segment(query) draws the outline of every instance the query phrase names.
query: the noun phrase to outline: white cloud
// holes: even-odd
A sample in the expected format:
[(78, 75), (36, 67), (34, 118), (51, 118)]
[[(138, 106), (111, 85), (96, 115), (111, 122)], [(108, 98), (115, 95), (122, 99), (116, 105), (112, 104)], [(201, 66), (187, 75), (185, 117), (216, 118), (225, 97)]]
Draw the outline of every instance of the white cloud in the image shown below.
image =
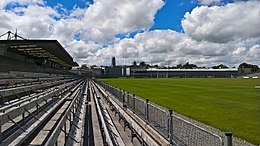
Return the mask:
[[(76, 55), (76, 61), (81, 57), (74, 51), (82, 52), (84, 49), (79, 49), (79, 45), (75, 45), (78, 43), (72, 43), (76, 34), (80, 36), (81, 41), (84, 41), (85, 45), (92, 46), (94, 42), (99, 44), (99, 46), (104, 44), (111, 43), (119, 40), (115, 36), (122, 33), (129, 33), (150, 28), (153, 24), (154, 17), (157, 12), (165, 3), (161, 0), (135, 0), (131, 1), (125, 0), (95, 0), (87, 9), (73, 8), (73, 10), (69, 11), (63, 8), (62, 5), (57, 5), (57, 7), (51, 8), (43, 0), (4, 0), (0, 2), (0, 19), (4, 21), (0, 25), (0, 32), (3, 33), (10, 30), (13, 31), (18, 28), (18, 34), (26, 38), (35, 39), (39, 38), (56, 39), (62, 43), (65, 47), (69, 47), (68, 51)], [(5, 11), (4, 7), (12, 2), (19, 3), (22, 7), (16, 7), (11, 10)], [(63, 10), (62, 13), (58, 13), (58, 10)]]
[[(90, 32), (89, 38), (96, 42), (101, 42), (103, 43), (107, 41), (112, 41), (116, 40), (114, 36), (121, 33), (129, 33), (138, 30), (142, 29), (144, 30), (150, 28), (153, 24), (154, 17), (157, 12), (164, 4), (162, 0), (130, 0), (132, 1), (126, 0), (96, 0), (93, 5), (90, 5), (85, 14), (84, 23), (86, 27), (86, 33), (87, 31), (86, 37)], [(93, 34), (97, 34), (96, 36)]]
[(212, 4), (213, 3), (220, 3), (222, 1), (220, 0), (199, 0), (201, 4), (206, 5)]
[(258, 44), (253, 46), (249, 49), (249, 51), (248, 52), (250, 57), (257, 58), (258, 58), (258, 61), (260, 61), (260, 45)]
[(143, 61), (152, 64), (167, 65), (168, 63), (171, 65), (176, 65), (180, 63), (185, 63), (187, 62), (194, 63), (200, 66), (211, 66), (221, 64), (225, 64), (231, 67), (240, 63), (244, 60), (249, 60), (253, 63), (257, 63), (258, 58), (260, 54), (259, 49), (259, 45), (251, 48), (247, 49), (246, 48), (249, 43), (255, 44), (257, 42), (253, 41), (249, 42), (247, 41), (243, 41), (235, 40), (225, 44), (213, 43), (205, 41), (201, 41), (199, 42), (194, 40), (190, 37), (185, 34), (169, 30), (164, 30), (158, 31), (145, 32), (137, 34), (134, 38), (131, 39), (127, 38), (120, 41), (116, 44), (102, 50), (101, 55), (104, 56), (105, 62), (109, 62), (105, 65), (109, 65), (112, 56), (116, 56), (119, 64), (124, 64), (124, 59), (129, 64), (135, 60), (138, 62)]
[(1, 0), (0, 3), (0, 9), (4, 8), (4, 7), (8, 5), (6, 4), (19, 3), (21, 5), (35, 5), (35, 4), (39, 5), (43, 5), (46, 3), (42, 0)]
[(247, 50), (246, 47), (238, 47), (238, 48), (234, 50), (232, 54), (235, 55), (244, 55), (245, 54)]
[(98, 60), (93, 60), (95, 57), (97, 53), (101, 48), (102, 46), (91, 42), (87, 42), (87, 43), (83, 41), (78, 41), (74, 40), (69, 43), (68, 43), (66, 47), (72, 49), (69, 49), (69, 54), (70, 54), (75, 58), (76, 58), (78, 63), (81, 64), (86, 64), (91, 65), (97, 62), (94, 61), (100, 61)]
[[(49, 26), (57, 21), (50, 16), (50, 15), (55, 16), (59, 16), (59, 14), (51, 8), (49, 7), (44, 7), (37, 5), (29, 5), (29, 6), (25, 8), (23, 7), (19, 7), (14, 9), (13, 11), (9, 11), (5, 12), (5, 10), (0, 10), (0, 19), (5, 23), (0, 23), (0, 32), (4, 33), (10, 30), (13, 31), (18, 28), (19, 34), (27, 38), (48, 38), (50, 35), (48, 28), (51, 27)], [(23, 15), (18, 15), (17, 12), (23, 12)]]
[[(1, 34), (10, 30), (18, 29), (18, 34), (27, 38), (36, 38), (57, 39), (67, 50), (79, 64), (86, 64), (109, 65), (113, 56), (117, 57), (117, 64), (131, 64), (135, 59), (137, 62), (144, 61), (151, 64), (167, 65), (168, 61), (172, 65), (189, 62), (194, 63), (200, 66), (204, 65), (209, 66), (217, 65), (221, 63), (231, 66), (236, 65), (244, 61), (259, 64), (260, 53), (259, 44), (259, 19), (255, 19), (259, 16), (259, 10), (255, 9), (259, 6), (259, 2), (255, 1), (251, 2), (241, 2), (219, 7), (197, 7), (189, 14), (187, 13), (183, 21), (183, 28), (187, 34), (177, 32), (170, 30), (163, 30), (147, 31), (153, 24), (155, 14), (164, 4), (162, 0), (134, 0), (130, 1), (126, 0), (95, 0), (93, 4), (86, 9), (75, 8), (70, 11), (64, 10), (66, 14), (62, 14), (58, 13), (57, 9), (49, 7), (44, 2), (38, 3), (32, 0), (27, 3), (29, 7), (17, 7), (10, 11), (0, 9), (0, 19), (5, 21), (0, 22), (0, 30)], [(147, 30), (142, 33), (138, 33), (132, 38), (127, 38), (120, 40), (114, 36), (123, 33), (127, 34), (135, 31), (139, 32), (141, 30)], [(9, 3), (7, 1), (0, 1), (0, 8)], [(80, 41), (74, 39), (75, 35), (79, 35)], [(18, 14), (22, 11), (22, 15)]]
[(245, 2), (230, 3), (224, 6), (215, 6), (211, 7), (203, 6), (194, 8), (191, 13), (186, 13), (182, 22), (182, 26), (186, 34), (190, 35), (194, 39), (199, 41), (204, 40), (212, 42), (221, 43), (225, 43), (236, 39), (255, 38), (260, 38), (260, 29), (257, 28), (260, 26), (260, 1), (249, 1)]

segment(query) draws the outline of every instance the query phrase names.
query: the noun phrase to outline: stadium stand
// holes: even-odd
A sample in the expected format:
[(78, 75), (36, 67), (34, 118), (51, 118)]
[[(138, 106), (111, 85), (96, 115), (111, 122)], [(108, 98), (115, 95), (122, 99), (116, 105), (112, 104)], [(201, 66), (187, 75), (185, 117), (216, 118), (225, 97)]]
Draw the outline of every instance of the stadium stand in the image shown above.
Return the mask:
[(260, 78), (260, 72), (258, 72), (256, 73), (248, 74), (243, 76), (243, 77), (256, 78)]
[(57, 40), (0, 40), (0, 72), (16, 71), (35, 72), (48, 72), (57, 70), (69, 70), (74, 66), (78, 66), (78, 65), (68, 53), (61, 45)]

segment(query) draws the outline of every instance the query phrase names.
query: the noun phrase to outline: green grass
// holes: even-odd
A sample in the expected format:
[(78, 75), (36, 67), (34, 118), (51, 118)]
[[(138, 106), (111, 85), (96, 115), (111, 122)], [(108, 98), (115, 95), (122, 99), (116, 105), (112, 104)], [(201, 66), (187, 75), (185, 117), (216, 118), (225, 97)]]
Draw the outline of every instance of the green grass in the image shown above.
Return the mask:
[(231, 131), (234, 135), (254, 144), (260, 145), (260, 89), (256, 89), (253, 87), (260, 84), (260, 79), (234, 79), (206, 78), (202, 79), (196, 78), (178, 79), (101, 79), (105, 82), (135, 94), (167, 108), (172, 109), (176, 112), (209, 125), (213, 126), (224, 131)]

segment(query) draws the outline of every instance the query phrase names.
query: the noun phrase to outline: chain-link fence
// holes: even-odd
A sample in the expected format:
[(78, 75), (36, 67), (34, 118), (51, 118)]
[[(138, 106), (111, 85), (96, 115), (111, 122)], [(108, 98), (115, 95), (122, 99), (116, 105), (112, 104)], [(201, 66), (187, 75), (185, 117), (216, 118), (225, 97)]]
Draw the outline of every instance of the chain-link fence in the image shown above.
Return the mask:
[(137, 114), (138, 116), (144, 120), (146, 119), (146, 113), (145, 108), (146, 104), (145, 100), (141, 99), (142, 98), (135, 97), (134, 99), (135, 103), (133, 112)]
[(146, 105), (148, 105), (148, 123), (162, 135), (166, 138), (167, 138), (169, 133), (168, 128), (169, 130), (169, 120), (170, 112), (165, 109), (162, 108), (157, 105), (154, 104), (150, 102)]
[(119, 101), (123, 103), (124, 106), (128, 108), (132, 111), (158, 132), (164, 137), (170, 141), (173, 145), (184, 146), (220, 146), (224, 145), (223, 141), (221, 137), (190, 122), (176, 115), (172, 114), (172, 111), (155, 104), (139, 97), (124, 91), (100, 81), (96, 79), (96, 82), (101, 86), (108, 92), (115, 96)]
[(178, 116), (174, 115), (173, 116), (173, 120), (172, 124), (173, 134), (171, 139), (180, 145), (197, 146), (219, 146), (223, 145), (222, 139), (217, 135), (210, 132)]

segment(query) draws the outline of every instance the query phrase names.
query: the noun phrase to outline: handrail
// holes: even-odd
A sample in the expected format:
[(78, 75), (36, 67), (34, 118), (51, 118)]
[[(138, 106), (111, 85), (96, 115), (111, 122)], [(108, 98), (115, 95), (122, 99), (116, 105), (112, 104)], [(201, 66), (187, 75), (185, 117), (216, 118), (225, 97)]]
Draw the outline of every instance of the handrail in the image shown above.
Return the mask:
[(115, 127), (114, 123), (113, 123), (111, 118), (106, 109), (101, 99), (100, 100), (100, 95), (95, 91), (98, 91), (96, 87), (94, 86), (93, 88), (95, 104), (96, 104), (98, 114), (101, 121), (102, 127), (103, 127), (106, 138), (105, 140), (109, 146), (110, 145), (125, 146), (125, 145), (119, 133)]
[[(94, 94), (94, 98), (98, 114), (101, 121), (101, 124), (103, 128), (105, 136), (105, 140), (107, 144), (107, 145), (112, 146), (113, 144), (112, 139), (109, 134), (109, 132), (105, 123), (105, 121), (102, 115), (101, 108), (100, 110), (99, 104), (97, 100), (97, 96), (96, 98), (97, 95), (93, 93)], [(94, 92), (93, 89), (92, 91)]]

